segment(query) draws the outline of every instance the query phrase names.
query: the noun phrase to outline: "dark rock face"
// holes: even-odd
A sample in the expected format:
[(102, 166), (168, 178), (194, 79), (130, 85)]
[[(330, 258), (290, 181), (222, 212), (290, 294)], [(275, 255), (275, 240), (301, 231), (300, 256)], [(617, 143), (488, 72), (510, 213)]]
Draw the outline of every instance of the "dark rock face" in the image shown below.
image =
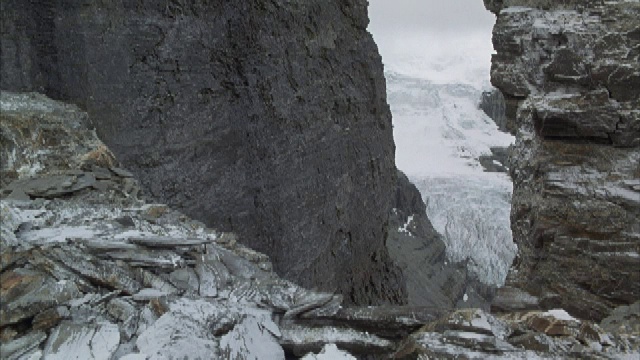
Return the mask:
[(287, 1), (195, 2), (96, 3), (82, 0), (46, 3), (11, 0), (2, 2), (1, 88), (10, 90), (39, 91), (57, 99), (65, 99), (87, 110), (100, 136), (151, 195), (220, 230), (237, 232), (246, 244), (271, 256), (278, 273), (301, 284), (343, 293), (350, 303), (400, 303), (406, 300), (401, 272), (391, 262), (384, 244), (395, 179), (394, 147), (381, 60), (371, 36), (367, 32), (366, 0), (291, 2)]
[(480, 109), (496, 123), (500, 131), (511, 133), (515, 133), (515, 128), (513, 123), (507, 123), (506, 108), (505, 98), (498, 89), (494, 89), (491, 91), (487, 91), (483, 92), (479, 105)]
[[(492, 83), (503, 92), (507, 101), (507, 116), (512, 116), (517, 128), (517, 140), (513, 150), (510, 172), (515, 184), (511, 219), (514, 238), (519, 247), (519, 253), (508, 279), (509, 294), (499, 295), (500, 309), (536, 306), (544, 308), (563, 307), (577, 317), (602, 320), (614, 307), (631, 304), (640, 297), (640, 166), (640, 95), (639, 38), (640, 3), (620, 1), (540, 1), (506, 0), (502, 1), (485, 1), (487, 8), (498, 14), (493, 40), (496, 51), (492, 65)], [(518, 304), (519, 299), (525, 299), (528, 304)]]
[(481, 155), (478, 159), (480, 163), (483, 167), (485, 171), (490, 172), (508, 172), (508, 168), (505, 166), (508, 164), (509, 156), (509, 147), (490, 147), (491, 155)]

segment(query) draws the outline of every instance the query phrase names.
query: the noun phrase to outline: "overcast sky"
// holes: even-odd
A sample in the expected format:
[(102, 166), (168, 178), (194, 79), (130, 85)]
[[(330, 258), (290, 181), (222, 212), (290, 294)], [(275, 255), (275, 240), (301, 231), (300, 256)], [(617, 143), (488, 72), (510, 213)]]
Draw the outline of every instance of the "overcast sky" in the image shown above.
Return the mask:
[(495, 20), (494, 16), (484, 8), (483, 0), (369, 0), (370, 5), (369, 10), (370, 14), (372, 31), (395, 31), (402, 30), (409, 31), (454, 32), (462, 33), (467, 32), (474, 32), (490, 30)]
[(484, 8), (483, 0), (369, 0), (370, 31), (379, 47), (386, 68), (401, 72), (407, 72), (441, 82), (456, 81), (481, 86), (489, 81), (490, 56), (493, 51), (491, 40), (491, 33), (496, 17)]

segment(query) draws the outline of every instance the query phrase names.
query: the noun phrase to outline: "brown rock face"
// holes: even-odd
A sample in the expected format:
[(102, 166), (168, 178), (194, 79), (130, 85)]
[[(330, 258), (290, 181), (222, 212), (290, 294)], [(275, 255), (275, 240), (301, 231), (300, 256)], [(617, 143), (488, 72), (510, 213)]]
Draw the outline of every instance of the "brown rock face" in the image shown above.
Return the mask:
[(502, 91), (507, 101), (507, 115), (512, 116), (518, 130), (511, 167), (514, 189), (511, 219), (514, 238), (519, 247), (519, 254), (507, 281), (508, 285), (524, 290), (539, 300), (539, 306), (546, 308), (563, 307), (575, 316), (600, 320), (616, 306), (630, 304), (640, 298), (640, 108), (640, 65), (640, 3), (608, 0), (605, 5), (595, 1), (485, 1), (486, 7), (498, 15), (492, 41), (496, 50), (492, 64), (492, 83)]

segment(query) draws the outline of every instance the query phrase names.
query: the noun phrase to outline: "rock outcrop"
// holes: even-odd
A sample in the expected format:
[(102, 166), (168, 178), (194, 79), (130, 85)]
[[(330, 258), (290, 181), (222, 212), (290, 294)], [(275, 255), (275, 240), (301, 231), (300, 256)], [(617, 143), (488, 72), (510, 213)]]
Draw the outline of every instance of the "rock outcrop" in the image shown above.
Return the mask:
[(449, 313), (430, 307), (385, 306), (375, 307), (343, 307), (341, 295), (307, 290), (275, 275), (269, 258), (240, 244), (235, 234), (218, 232), (165, 205), (141, 201), (139, 184), (102, 142), (82, 125), (88, 115), (76, 107), (51, 100), (41, 95), (0, 92), (0, 124), (3, 185), (0, 189), (0, 358), (9, 359), (281, 359), (289, 358), (324, 359), (387, 358), (407, 359), (425, 355), (438, 358), (560, 358), (564, 357), (613, 358), (637, 356), (639, 305), (620, 308), (600, 325), (574, 319), (561, 310), (493, 316), (477, 308)]
[(479, 107), (482, 111), (494, 121), (500, 130), (504, 132), (515, 133), (515, 127), (512, 122), (508, 123), (508, 119), (506, 115), (506, 106), (505, 99), (499, 89), (494, 89), (491, 91), (484, 91), (481, 96)]
[(247, 245), (272, 257), (276, 272), (300, 284), (342, 293), (350, 303), (401, 303), (407, 300), (401, 273), (391, 262), (384, 244), (395, 181), (394, 146), (381, 60), (367, 27), (367, 1), (236, 1), (215, 4), (205, 1), (95, 3), (91, 1), (33, 2), (10, 0), (1, 3), (1, 89), (19, 91), (35, 91), (78, 105), (88, 112), (99, 135), (123, 164), (134, 173), (151, 197), (221, 230), (236, 232)]
[(620, 358), (637, 356), (637, 338), (615, 338), (596, 324), (574, 318), (564, 310), (534, 311), (495, 316), (476, 309), (459, 310), (432, 322), (410, 336), (400, 345), (393, 357), (402, 359), (417, 358), (453, 359), (462, 357), (468, 359), (507, 359), (586, 358)]
[(492, 62), (492, 82), (506, 97), (507, 115), (517, 126), (517, 140), (513, 150), (510, 172), (514, 182), (513, 202), (511, 219), (514, 239), (519, 246), (519, 253), (507, 280), (507, 287), (497, 301), (499, 309), (563, 307), (578, 318), (601, 320), (618, 306), (631, 304), (640, 297), (640, 141), (640, 4), (636, 1), (583, 1), (485, 0), (486, 7), (498, 15), (492, 38), (496, 52)]

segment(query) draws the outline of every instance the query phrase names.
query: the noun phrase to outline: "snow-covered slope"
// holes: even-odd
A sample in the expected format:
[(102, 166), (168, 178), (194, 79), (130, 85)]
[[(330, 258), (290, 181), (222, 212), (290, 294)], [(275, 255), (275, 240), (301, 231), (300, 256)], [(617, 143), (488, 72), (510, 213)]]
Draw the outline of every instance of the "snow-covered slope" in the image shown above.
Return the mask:
[[(479, 156), (490, 154), (490, 147), (507, 146), (513, 141), (512, 136), (498, 131), (497, 126), (477, 107), (483, 87), (482, 81), (471, 75), (465, 84), (454, 78), (448, 84), (443, 74), (452, 70), (435, 68), (421, 73), (401, 60), (398, 65), (386, 63), (388, 71), (386, 72), (388, 97), (393, 116), (397, 166), (409, 176), (421, 192), (427, 205), (427, 213), (434, 226), (445, 238), (448, 256), (454, 261), (469, 260), (469, 265), (483, 281), (493, 284), (502, 284), (516, 251), (512, 241), (509, 218), (512, 183), (505, 173), (489, 173), (484, 171), (478, 160)], [(464, 61), (451, 61), (451, 67), (464, 66)], [(467, 66), (466, 74), (474, 74), (473, 67)], [(416, 61), (424, 65), (429, 63)]]
[[(388, 98), (392, 111), (396, 149), (396, 165), (417, 185), (427, 205), (427, 213), (435, 228), (444, 236), (450, 259), (458, 261), (466, 259), (484, 282), (502, 284), (515, 253), (515, 247), (512, 242), (509, 217), (512, 183), (506, 174), (485, 173), (478, 159), (482, 155), (491, 155), (490, 146), (506, 147), (513, 141), (512, 137), (498, 131), (496, 125), (478, 107), (482, 91), (491, 89), (490, 74), (492, 46), (491, 30), (495, 22), (494, 16), (483, 9), (481, 1), (451, 0), (446, 2), (401, 0), (391, 3), (384, 0), (370, 0), (371, 23), (369, 27), (379, 48), (385, 67)], [(491, 159), (483, 159), (485, 165), (491, 165)]]

